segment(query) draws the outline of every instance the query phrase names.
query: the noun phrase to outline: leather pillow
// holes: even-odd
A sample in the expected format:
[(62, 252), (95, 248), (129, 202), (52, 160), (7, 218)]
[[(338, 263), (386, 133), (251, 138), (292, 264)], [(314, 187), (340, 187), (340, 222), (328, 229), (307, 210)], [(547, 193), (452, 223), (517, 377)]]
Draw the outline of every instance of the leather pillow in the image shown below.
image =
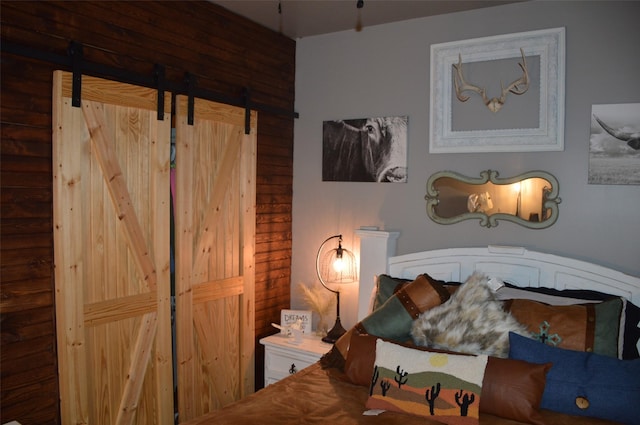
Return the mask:
[[(538, 410), (545, 387), (546, 375), (551, 367), (551, 363), (537, 364), (519, 360), (489, 357), (483, 382), (483, 389), (480, 406), (480, 412), (535, 425), (545, 424)], [(352, 384), (368, 387), (371, 382), (371, 377), (376, 356), (376, 341), (378, 337), (368, 335), (352, 334), (350, 340), (350, 347), (345, 365), (345, 374)], [(421, 347), (410, 346), (416, 349), (433, 352), (447, 352)]]
[(553, 363), (537, 364), (519, 360), (494, 357), (489, 357), (483, 384), (483, 391), (479, 411), (522, 422), (538, 425), (544, 423), (539, 410), (546, 383), (546, 376)]
[(621, 298), (614, 298), (600, 303), (595, 303), (559, 306), (550, 305), (533, 300), (517, 299), (506, 301), (505, 306), (519, 322), (526, 325), (530, 333), (530, 337), (546, 344), (560, 348), (595, 353), (612, 357), (618, 357), (618, 340), (623, 303)]
[(622, 313), (620, 319), (620, 335), (621, 339), (618, 342), (618, 358), (625, 359), (635, 359), (640, 358), (640, 308), (625, 298), (591, 290), (583, 290), (573, 289), (559, 290), (554, 288), (536, 287), (519, 287), (506, 283), (506, 287), (498, 290), (497, 294), (500, 298), (501, 292), (506, 292), (506, 297), (499, 299), (529, 299), (553, 305), (583, 304), (588, 302), (595, 303), (609, 300), (613, 298), (620, 298), (623, 303)]

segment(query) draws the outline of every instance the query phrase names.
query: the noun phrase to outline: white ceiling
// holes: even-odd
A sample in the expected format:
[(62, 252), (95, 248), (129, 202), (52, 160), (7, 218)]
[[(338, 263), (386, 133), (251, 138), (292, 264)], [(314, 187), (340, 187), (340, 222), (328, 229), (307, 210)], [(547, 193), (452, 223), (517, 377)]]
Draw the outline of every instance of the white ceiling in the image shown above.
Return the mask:
[(364, 0), (362, 9), (357, 9), (357, 0), (209, 0), (214, 3), (293, 39), (345, 30), (356, 30), (359, 23), (363, 27), (429, 16), (500, 5), (525, 0), (408, 0)]

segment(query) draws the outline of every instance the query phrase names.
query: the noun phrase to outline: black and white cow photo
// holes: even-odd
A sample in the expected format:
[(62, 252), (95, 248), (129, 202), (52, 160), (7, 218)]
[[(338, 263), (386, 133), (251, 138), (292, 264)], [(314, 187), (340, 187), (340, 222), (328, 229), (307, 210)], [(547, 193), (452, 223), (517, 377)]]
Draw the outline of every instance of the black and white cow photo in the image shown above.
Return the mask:
[(407, 182), (407, 132), (408, 116), (388, 117), (323, 121), (323, 161), (322, 176), (323, 181), (382, 182)]
[(640, 184), (640, 103), (592, 105), (590, 145), (589, 154), (589, 172), (588, 183), (593, 184)]

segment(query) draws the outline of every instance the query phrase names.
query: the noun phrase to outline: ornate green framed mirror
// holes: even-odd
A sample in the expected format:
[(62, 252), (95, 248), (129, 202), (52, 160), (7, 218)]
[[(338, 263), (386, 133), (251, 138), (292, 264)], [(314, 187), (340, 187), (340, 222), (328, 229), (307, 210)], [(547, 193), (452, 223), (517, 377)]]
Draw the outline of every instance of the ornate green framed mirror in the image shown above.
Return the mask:
[(440, 171), (429, 177), (427, 184), (427, 214), (435, 222), (441, 224), (453, 224), (464, 220), (479, 219), (481, 227), (496, 227), (499, 220), (510, 221), (528, 228), (537, 229), (547, 228), (555, 223), (558, 217), (558, 205), (562, 200), (558, 197), (559, 187), (557, 179), (549, 173), (542, 171), (533, 171), (508, 178), (499, 178), (499, 173), (494, 170), (485, 170), (476, 178), (470, 177), (451, 171)]

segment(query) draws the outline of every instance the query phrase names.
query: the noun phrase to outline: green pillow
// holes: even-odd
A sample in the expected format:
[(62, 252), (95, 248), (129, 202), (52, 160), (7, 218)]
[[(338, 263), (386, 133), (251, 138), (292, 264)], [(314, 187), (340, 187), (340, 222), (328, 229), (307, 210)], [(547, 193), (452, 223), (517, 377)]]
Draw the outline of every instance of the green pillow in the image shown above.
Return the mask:
[(355, 326), (360, 332), (396, 341), (406, 341), (411, 339), (410, 333), (413, 321), (423, 312), (448, 300), (450, 295), (446, 288), (438, 281), (425, 274), (419, 276), (412, 282), (403, 286), (400, 290), (388, 298), (386, 302)]
[(422, 313), (427, 310), (443, 303), (449, 299), (451, 293), (438, 281), (425, 274), (423, 274), (391, 296), (381, 307), (374, 311), (337, 340), (331, 350), (321, 360), (321, 364), (325, 367), (334, 367), (343, 368), (349, 349), (351, 336), (354, 332), (373, 335), (395, 341), (404, 342), (411, 339), (410, 332), (413, 321)]
[(374, 311), (381, 307), (386, 301), (405, 285), (411, 282), (411, 279), (396, 278), (385, 274), (377, 275), (376, 282), (376, 288), (373, 302), (372, 311)]

